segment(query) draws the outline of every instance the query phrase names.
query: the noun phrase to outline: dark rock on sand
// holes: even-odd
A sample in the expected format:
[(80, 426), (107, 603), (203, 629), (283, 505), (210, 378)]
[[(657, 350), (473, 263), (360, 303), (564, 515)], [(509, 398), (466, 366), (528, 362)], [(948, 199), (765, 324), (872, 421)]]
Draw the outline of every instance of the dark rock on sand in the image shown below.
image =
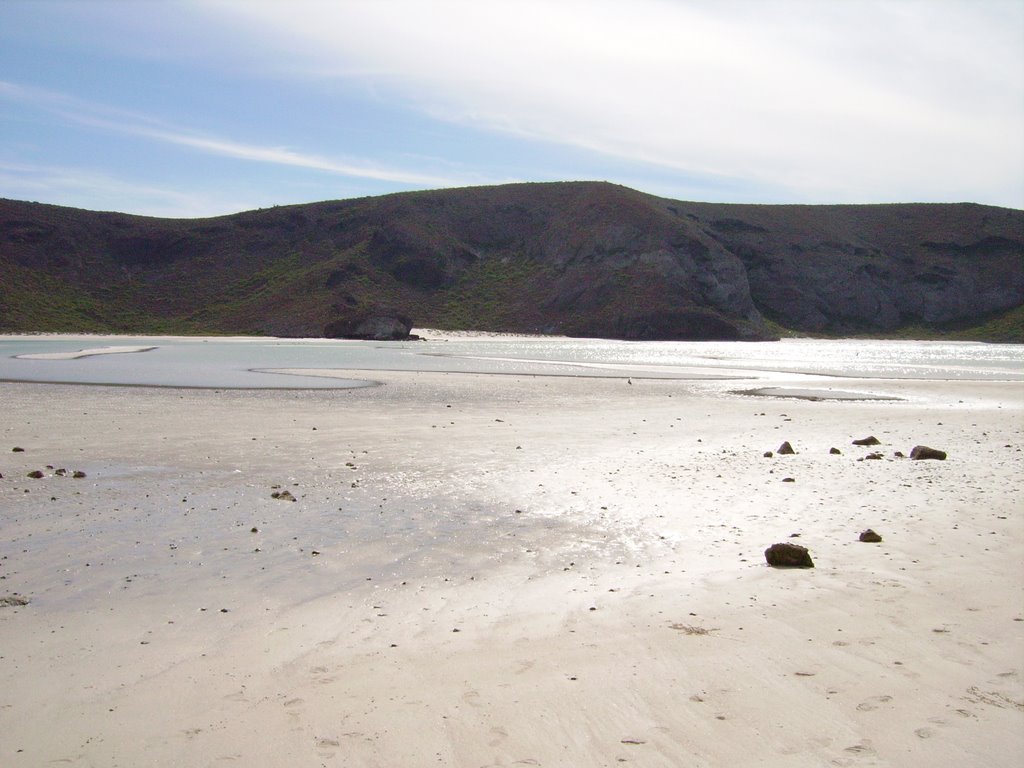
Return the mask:
[(791, 455), (796, 453), (790, 443), (786, 440), (778, 449), (777, 453), (781, 455)]
[(287, 490), (282, 491), (276, 491), (271, 494), (272, 498), (285, 501), (296, 501), (293, 495)]
[(39, 479), (44, 477), (44, 473), (39, 470), (33, 470), (26, 475), (30, 478)]
[(833, 447), (829, 450), (830, 455), (841, 455), (841, 451), (837, 448)]
[(852, 444), (862, 446), (872, 446), (881, 444), (879, 440), (872, 435), (865, 438), (852, 440)]
[(16, 446), (12, 448), (12, 452), (18, 453), (20, 452), (24, 452), (24, 448)]
[(79, 470), (75, 470), (72, 474), (72, 478), (79, 479), (84, 478), (87, 476), (85, 472)]
[(763, 457), (768, 458), (772, 458), (774, 454), (773, 453), (772, 451), (766, 451), (763, 455)]
[(860, 533), (859, 538), (859, 542), (872, 543), (879, 543), (882, 541), (882, 537), (870, 528)]
[(28, 599), (16, 595), (0, 597), (0, 608), (7, 607), (18, 607), (27, 605), (30, 601)]
[(881, 453), (875, 452), (871, 452), (864, 457), (864, 459), (869, 460), (881, 460), (883, 457)]
[(945, 460), (947, 456), (946, 452), (938, 449), (931, 448), (926, 446), (918, 445), (911, 449), (910, 458), (914, 460), (925, 460), (929, 459), (936, 460)]
[(774, 544), (764, 551), (765, 556), (768, 566), (788, 568), (813, 568), (814, 564), (806, 547), (786, 542)]

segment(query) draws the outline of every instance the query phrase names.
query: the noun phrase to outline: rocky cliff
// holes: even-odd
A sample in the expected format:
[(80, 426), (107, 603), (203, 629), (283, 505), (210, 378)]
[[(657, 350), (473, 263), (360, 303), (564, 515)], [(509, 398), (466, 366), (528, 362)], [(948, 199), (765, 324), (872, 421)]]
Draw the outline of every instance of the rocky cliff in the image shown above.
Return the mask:
[(606, 183), (517, 184), (415, 193), (274, 208), (202, 220), (165, 220), (0, 200), (0, 330), (49, 330), (238, 333), (315, 336), (386, 308), (412, 318), (417, 325), (642, 339), (764, 339), (778, 328), (837, 334), (890, 332), (905, 327), (967, 326), (1024, 305), (1024, 212), (973, 205), (764, 206), (708, 204), (667, 200)]

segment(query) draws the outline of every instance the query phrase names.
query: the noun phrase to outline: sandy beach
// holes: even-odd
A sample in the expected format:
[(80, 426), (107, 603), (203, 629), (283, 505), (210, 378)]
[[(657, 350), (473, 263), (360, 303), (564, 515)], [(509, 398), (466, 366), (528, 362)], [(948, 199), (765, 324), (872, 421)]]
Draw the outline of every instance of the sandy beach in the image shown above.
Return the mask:
[[(762, 395), (735, 393), (759, 382), (343, 371), (339, 376), (377, 380), (383, 385), (350, 390), (240, 391), (0, 383), (5, 416), (0, 424), (0, 700), (0, 764), (7, 766), (645, 766), (1017, 766), (1024, 757), (1024, 402), (1020, 383), (841, 379), (835, 400), (780, 397), (787, 389), (807, 394), (807, 379), (776, 376)], [(763, 549), (788, 540), (809, 548), (815, 569), (769, 569)], [(945, 462), (894, 458), (920, 443), (949, 452)], [(857, 534), (870, 526), (883, 542), (860, 543)], [(872, 434), (880, 446), (851, 445)], [(857, 392), (897, 399), (857, 400)], [(796, 455), (776, 454), (786, 440)]]

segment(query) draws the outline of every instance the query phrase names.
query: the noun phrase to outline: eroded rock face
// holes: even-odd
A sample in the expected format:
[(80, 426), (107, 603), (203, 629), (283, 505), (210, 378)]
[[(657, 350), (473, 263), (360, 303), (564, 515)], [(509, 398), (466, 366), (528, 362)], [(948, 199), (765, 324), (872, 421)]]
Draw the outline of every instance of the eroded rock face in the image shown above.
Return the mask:
[(324, 332), (325, 336), (332, 338), (341, 338), (383, 341), (392, 340), (404, 340), (409, 338), (412, 325), (411, 321), (406, 318), (392, 315), (372, 315), (354, 319), (338, 321), (327, 326)]
[(774, 544), (764, 551), (765, 556), (768, 566), (790, 568), (813, 568), (814, 564), (807, 548), (796, 544), (785, 542)]

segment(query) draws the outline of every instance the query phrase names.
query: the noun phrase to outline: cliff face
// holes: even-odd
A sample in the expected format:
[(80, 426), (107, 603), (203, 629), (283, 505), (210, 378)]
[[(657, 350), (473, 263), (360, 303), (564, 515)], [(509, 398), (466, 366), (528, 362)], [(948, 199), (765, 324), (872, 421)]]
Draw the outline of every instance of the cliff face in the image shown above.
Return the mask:
[(409, 316), (419, 325), (644, 339), (754, 339), (770, 337), (761, 313), (788, 329), (840, 333), (888, 331), (906, 325), (965, 324), (1024, 305), (1024, 212), (971, 205), (774, 206), (721, 205), (670, 201), (601, 182), (512, 185), (404, 194), (276, 208), (202, 220), (164, 220), (0, 200), (0, 329), (240, 333), (316, 336), (327, 326), (383, 309)]
[(798, 206), (776, 209), (772, 207), (734, 206), (730, 218), (709, 219), (709, 230), (745, 264), (755, 303), (768, 315), (798, 330), (840, 333), (891, 330), (912, 323), (927, 326), (963, 322), (1020, 306), (1024, 299), (1024, 212), (967, 204), (948, 205)]

